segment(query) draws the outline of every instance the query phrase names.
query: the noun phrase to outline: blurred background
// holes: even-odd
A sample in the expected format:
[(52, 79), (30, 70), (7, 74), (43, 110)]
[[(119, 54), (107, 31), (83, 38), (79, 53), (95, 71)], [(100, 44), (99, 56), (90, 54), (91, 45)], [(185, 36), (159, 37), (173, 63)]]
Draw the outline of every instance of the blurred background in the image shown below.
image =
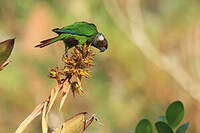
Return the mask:
[[(200, 115), (200, 18), (199, 14), (200, 10), (200, 0), (90, 0), (4, 0), (0, 0), (0, 41), (16, 37), (15, 47), (10, 59), (12, 62), (0, 74), (0, 133), (9, 133), (14, 132), (19, 125), (33, 110), (39, 103), (48, 97), (52, 88), (56, 85), (56, 81), (48, 78), (48, 70), (53, 67), (62, 66), (61, 58), (64, 52), (64, 46), (61, 42), (42, 49), (33, 47), (43, 40), (57, 35), (51, 31), (53, 28), (65, 26), (77, 21), (86, 21), (91, 22), (97, 25), (99, 31), (105, 35), (109, 43), (109, 49), (101, 54), (97, 49), (93, 49), (98, 53), (96, 57), (96, 66), (91, 69), (92, 78), (83, 80), (83, 86), (85, 90), (85, 95), (73, 97), (71, 92), (62, 111), (58, 113), (58, 104), (55, 105), (49, 117), (50, 128), (54, 128), (73, 115), (86, 110), (90, 114), (95, 113), (100, 119), (104, 126), (95, 123), (85, 132), (92, 133), (133, 133), (136, 125), (140, 119), (145, 118), (149, 119), (154, 123), (158, 116), (164, 115), (165, 110), (170, 103), (176, 100), (180, 100), (184, 103), (185, 109), (185, 117), (183, 122), (190, 121), (189, 133), (200, 133), (200, 127), (199, 125)], [(41, 132), (40, 116), (27, 128), (26, 133), (32, 133)]]

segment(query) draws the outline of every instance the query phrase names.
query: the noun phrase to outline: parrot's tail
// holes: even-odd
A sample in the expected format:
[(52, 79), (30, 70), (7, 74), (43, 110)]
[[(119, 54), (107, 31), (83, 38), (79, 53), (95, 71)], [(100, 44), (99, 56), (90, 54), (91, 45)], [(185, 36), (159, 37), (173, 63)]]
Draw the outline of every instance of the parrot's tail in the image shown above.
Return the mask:
[(58, 37), (54, 37), (46, 40), (41, 41), (40, 44), (35, 46), (36, 47), (42, 48), (51, 44), (59, 40), (60, 40), (59, 35)]

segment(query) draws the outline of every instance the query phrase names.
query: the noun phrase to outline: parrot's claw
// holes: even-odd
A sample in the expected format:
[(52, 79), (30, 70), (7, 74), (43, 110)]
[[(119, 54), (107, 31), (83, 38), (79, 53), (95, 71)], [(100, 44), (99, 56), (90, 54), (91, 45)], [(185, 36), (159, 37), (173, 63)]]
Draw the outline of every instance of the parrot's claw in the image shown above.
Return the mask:
[(65, 60), (68, 55), (68, 52), (67, 49), (63, 55), (62, 60)]

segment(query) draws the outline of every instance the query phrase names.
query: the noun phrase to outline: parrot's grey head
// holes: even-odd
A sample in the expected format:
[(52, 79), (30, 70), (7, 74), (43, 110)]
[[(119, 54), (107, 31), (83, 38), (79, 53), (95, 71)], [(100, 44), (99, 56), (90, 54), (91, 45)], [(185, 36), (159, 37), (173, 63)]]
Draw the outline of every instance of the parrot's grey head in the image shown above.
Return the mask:
[(102, 52), (103, 52), (107, 49), (108, 45), (108, 43), (106, 39), (102, 33), (97, 33), (97, 34), (94, 39), (92, 43), (92, 46), (96, 47), (98, 49)]

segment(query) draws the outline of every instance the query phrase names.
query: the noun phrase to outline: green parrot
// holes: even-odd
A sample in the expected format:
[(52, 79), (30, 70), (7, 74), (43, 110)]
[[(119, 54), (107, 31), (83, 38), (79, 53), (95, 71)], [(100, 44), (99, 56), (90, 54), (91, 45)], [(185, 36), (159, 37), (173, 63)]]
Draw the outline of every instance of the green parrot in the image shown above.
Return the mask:
[(86, 22), (76, 22), (72, 24), (64, 27), (62, 28), (58, 28), (51, 30), (54, 32), (58, 34), (58, 36), (42, 41), (41, 42), (40, 44), (35, 46), (41, 48), (49, 45), (57, 41), (62, 40), (64, 41), (66, 51), (73, 47), (77, 45), (90, 44), (98, 49), (102, 52), (103, 52), (107, 49), (108, 45), (108, 43), (106, 39), (103, 34), (97, 31), (97, 27), (94, 24)]

